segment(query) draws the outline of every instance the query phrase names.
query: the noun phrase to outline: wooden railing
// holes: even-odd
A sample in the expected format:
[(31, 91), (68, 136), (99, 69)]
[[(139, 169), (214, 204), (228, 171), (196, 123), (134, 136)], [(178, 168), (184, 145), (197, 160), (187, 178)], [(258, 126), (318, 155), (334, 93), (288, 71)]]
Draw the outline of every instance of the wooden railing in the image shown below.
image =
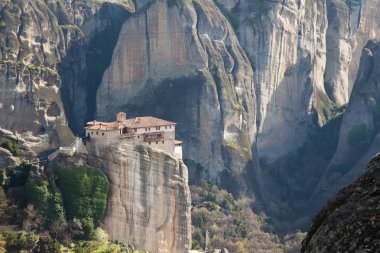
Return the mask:
[(146, 142), (155, 141), (159, 141), (164, 140), (164, 136), (161, 134), (157, 134), (159, 135), (150, 135), (144, 136), (144, 141)]
[(120, 138), (132, 138), (136, 135), (133, 133), (125, 133), (121, 135), (120, 134)]

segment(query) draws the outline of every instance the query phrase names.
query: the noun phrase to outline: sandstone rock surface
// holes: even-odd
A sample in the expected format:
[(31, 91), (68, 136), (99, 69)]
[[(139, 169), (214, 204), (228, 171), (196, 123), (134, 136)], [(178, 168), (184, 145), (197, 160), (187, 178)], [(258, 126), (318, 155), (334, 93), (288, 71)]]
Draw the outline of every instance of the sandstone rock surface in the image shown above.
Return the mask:
[(227, 170), (239, 175), (252, 156), (251, 147), (255, 137), (255, 93), (253, 79), (253, 72), (248, 59), (240, 45), (234, 32), (228, 21), (219, 10), (213, 1), (184, 1), (184, 5), (172, 4), (173, 1), (157, 0), (148, 6), (146, 10), (128, 19), (124, 24), (114, 51), (111, 64), (105, 72), (97, 93), (96, 117), (100, 119), (111, 119), (116, 112), (125, 111), (135, 116), (145, 114), (159, 116), (177, 122), (178, 135), (180, 139), (185, 141), (184, 156), (208, 169), (209, 178), (219, 181), (221, 172)]
[[(339, 188), (359, 175), (363, 163), (376, 152), (379, 141), (377, 124), (374, 119), (378, 102), (377, 89), (372, 87), (372, 50), (368, 54), (368, 70), (359, 69), (360, 55), (368, 40), (379, 39), (380, 5), (379, 0), (288, 0), (219, 0), (215, 2), (206, 0), (143, 0), (134, 2), (129, 0), (87, 1), (38, 0), (34, 1), (1, 1), (0, 36), (0, 126), (14, 131), (27, 132), (34, 150), (41, 151), (65, 144), (73, 137), (67, 125), (80, 135), (85, 121), (94, 119), (109, 120), (119, 111), (127, 111), (130, 116), (151, 115), (178, 122), (178, 138), (184, 141), (184, 157), (197, 168), (201, 168), (200, 176), (226, 185), (237, 193), (247, 193), (252, 196), (262, 195), (267, 209), (288, 209), (290, 200), (281, 199), (280, 187), (264, 176), (264, 166), (260, 166), (262, 160), (270, 164), (300, 149), (320, 127), (326, 124), (348, 105), (339, 134), (339, 144), (331, 153), (335, 153), (327, 168), (319, 168), (315, 172), (323, 174), (310, 202), (299, 201), (291, 208), (298, 209), (301, 202), (315, 210)], [(357, 122), (366, 125), (368, 133), (364, 150), (359, 156), (351, 156), (346, 137)], [(289, 182), (298, 192), (305, 192), (293, 179), (294, 171), (288, 171)], [(349, 157), (351, 171), (346, 171), (343, 161)]]
[[(375, 41), (370, 41), (362, 51), (361, 63), (358, 74), (358, 78), (355, 83), (350, 102), (344, 115), (342, 121), (339, 135), (339, 139), (336, 151), (318, 186), (314, 192), (314, 205), (325, 202), (329, 198), (331, 193), (336, 192), (343, 187), (362, 174), (366, 164), (375, 155), (379, 152), (380, 137), (379, 133), (380, 129), (379, 121), (380, 95), (379, 91), (380, 83), (380, 78), (379, 74), (380, 66), (380, 43)], [(336, 166), (352, 168), (344, 173), (334, 172)], [(361, 132), (357, 132), (358, 127), (364, 130)]]
[(186, 253), (190, 251), (191, 243), (191, 221), (190, 212), (191, 204), (187, 170), (186, 166), (167, 153), (144, 146), (122, 145), (105, 146), (92, 140), (87, 143), (89, 154), (89, 163), (101, 168), (109, 180), (110, 187), (107, 211), (104, 227), (112, 240), (116, 240), (133, 245), (137, 248), (148, 250), (149, 252)]
[[(101, 1), (73, 1), (51, 0), (46, 1), (40, 0), (32, 1), (17, 0), (13, 1), (1, 1), (0, 44), (0, 127), (22, 133), (29, 132), (36, 137), (43, 135), (48, 137), (45, 142), (41, 142), (39, 147), (35, 147), (37, 151), (42, 151), (50, 148), (69, 144), (74, 136), (68, 127), (67, 114), (68, 106), (63, 104), (61, 99), (62, 87), (67, 81), (60, 65), (69, 60), (74, 46), (85, 45), (97, 33), (101, 32), (108, 26), (107, 22), (110, 18), (102, 17), (99, 13), (106, 8)], [(118, 2), (123, 3), (123, 8), (133, 9), (128, 0)], [(86, 54), (83, 46), (81, 55)]]
[(238, 30), (240, 43), (247, 53), (254, 68), (254, 77), (257, 94), (257, 148), (259, 156), (273, 160), (299, 147), (304, 143), (317, 124), (324, 125), (335, 109), (348, 103), (352, 88), (357, 76), (361, 52), (368, 40), (379, 38), (380, 8), (380, 2), (375, 0), (350, 0), (344, 1), (338, 0), (316, 1), (312, 0), (300, 1), (273, 1), (267, 0), (259, 1), (241, 0), (239, 7), (239, 16), (240, 26)]

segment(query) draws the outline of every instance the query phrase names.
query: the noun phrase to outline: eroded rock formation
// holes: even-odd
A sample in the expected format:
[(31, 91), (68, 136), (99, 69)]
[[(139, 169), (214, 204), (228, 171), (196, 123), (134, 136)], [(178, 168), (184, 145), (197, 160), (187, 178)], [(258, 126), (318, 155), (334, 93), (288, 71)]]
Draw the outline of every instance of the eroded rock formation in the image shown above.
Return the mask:
[(181, 6), (173, 1), (159, 0), (153, 2), (147, 9), (127, 20), (123, 26), (115, 49), (110, 67), (105, 72), (97, 93), (96, 116), (101, 119), (109, 119), (117, 111), (126, 111), (132, 114), (151, 114), (160, 116), (178, 123), (179, 137), (186, 142), (185, 150), (186, 158), (191, 159), (208, 169), (209, 177), (217, 181), (220, 172), (227, 170), (239, 174), (252, 157), (251, 148), (255, 134), (255, 95), (252, 68), (228, 21), (212, 1), (185, 1)]
[(144, 249), (150, 252), (185, 253), (190, 252), (191, 242), (190, 191), (188, 185), (188, 174), (186, 166), (167, 153), (144, 146), (120, 145), (105, 146), (98, 142), (92, 140), (86, 144), (89, 152), (89, 163), (102, 169), (109, 181), (110, 187), (106, 218), (104, 226), (111, 239), (131, 244), (140, 249)]
[[(102, 4), (102, 1), (82, 1), (42, 0), (32, 1), (17, 0), (13, 1), (0, 1), (0, 28), (0, 127), (23, 133), (28, 131), (44, 140), (39, 147), (35, 147), (36, 151), (42, 151), (48, 148), (70, 143), (73, 136), (67, 125), (67, 117), (70, 106), (67, 99), (65, 107), (61, 99), (61, 86), (73, 80), (66, 77), (72, 75), (71, 71), (61, 71), (65, 68), (58, 65), (69, 62), (73, 55), (82, 60), (78, 66), (82, 65), (85, 58), (86, 52), (86, 46), (96, 34), (107, 28), (118, 16), (113, 3)], [(133, 6), (127, 1), (118, 1), (121, 8), (125, 8), (133, 11)], [(73, 44), (79, 50), (73, 53)], [(109, 15), (113, 8), (115, 16)], [(86, 100), (83, 95), (78, 101)], [(78, 80), (72, 84), (79, 84)], [(80, 67), (76, 73), (81, 71)]]
[(241, 44), (247, 53), (255, 70), (254, 75), (257, 93), (257, 147), (260, 157), (272, 159), (277, 158), (302, 145), (310, 132), (317, 124), (322, 125), (332, 116), (335, 108), (348, 103), (351, 91), (356, 78), (362, 49), (369, 39), (379, 38), (379, 28), (380, 18), (379, 14), (380, 2), (372, 0), (338, 0), (316, 1), (311, 0), (301, 1), (279, 1), (263, 0), (259, 1), (243, 0), (235, 7), (240, 11), (239, 18), (240, 22), (239, 37)]
[[(310, 206), (314, 211), (341, 186), (353, 180), (359, 173), (365, 160), (373, 155), (377, 147), (377, 88), (370, 87), (376, 54), (371, 48), (368, 52), (368, 69), (359, 69), (360, 55), (368, 40), (379, 39), (380, 2), (376, 0), (291, 0), (287, 1), (273, 0), (146, 0), (136, 1), (136, 9), (131, 1), (73, 1), (51, 0), (25, 1), (1, 1), (0, 35), (1, 51), (0, 74), (0, 126), (19, 132), (29, 131), (40, 140), (34, 148), (38, 151), (63, 143), (72, 137), (66, 123), (77, 133), (82, 133), (84, 121), (93, 119), (108, 120), (118, 111), (126, 111), (130, 116), (151, 115), (178, 122), (178, 138), (185, 141), (183, 156), (197, 168), (201, 168), (200, 176), (226, 185), (236, 193), (244, 192), (256, 197), (262, 196), (268, 210), (287, 210), (287, 214), (279, 212), (278, 217), (289, 222), (288, 215), (306, 224), (311, 214)], [(304, 149), (319, 128), (344, 111), (346, 103), (348, 108), (339, 131), (339, 142), (331, 145), (331, 152), (323, 157), (328, 162), (312, 171), (314, 177), (306, 190), (295, 178), (306, 181), (302, 172), (289, 169), (287, 156)], [(361, 154), (352, 157), (347, 137), (355, 125), (365, 125), (367, 133), (364, 138), (367, 142)], [(279, 184), (263, 171), (276, 163), (283, 173)], [(280, 196), (287, 195), (280, 183), (288, 185), (299, 194), (291, 201)], [(306, 167), (303, 157), (299, 156), (296, 160)], [(313, 196), (297, 196), (314, 191)], [(330, 139), (338, 139), (336, 132)], [(307, 210), (301, 214), (293, 210)]]
[[(380, 138), (380, 124), (379, 111), (380, 95), (379, 91), (380, 83), (380, 77), (379, 73), (380, 67), (380, 42), (370, 41), (362, 51), (361, 63), (358, 74), (358, 79), (356, 80), (349, 104), (343, 117), (339, 135), (339, 139), (336, 151), (325, 172), (313, 194), (313, 199), (314, 205), (318, 206), (318, 203), (323, 203), (329, 199), (331, 192), (336, 192), (363, 173), (363, 169), (370, 159), (379, 152)], [(343, 171), (338, 170), (343, 167)]]

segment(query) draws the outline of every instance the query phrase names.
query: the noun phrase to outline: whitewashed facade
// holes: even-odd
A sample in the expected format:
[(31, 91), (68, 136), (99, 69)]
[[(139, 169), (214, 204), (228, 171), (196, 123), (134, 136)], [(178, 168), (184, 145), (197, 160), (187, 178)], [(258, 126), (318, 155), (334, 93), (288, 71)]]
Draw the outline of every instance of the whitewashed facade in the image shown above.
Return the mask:
[(102, 142), (107, 145), (114, 143), (119, 143), (123, 142), (138, 145), (145, 145), (152, 148), (165, 151), (173, 155), (178, 159), (182, 159), (182, 142), (175, 140), (176, 123), (171, 122), (152, 117), (139, 117), (131, 119), (126, 119), (125, 113), (118, 113), (116, 117), (117, 121), (111, 122), (104, 122), (94, 121), (88, 122), (85, 128), (86, 136), (88, 141), (94, 140)]

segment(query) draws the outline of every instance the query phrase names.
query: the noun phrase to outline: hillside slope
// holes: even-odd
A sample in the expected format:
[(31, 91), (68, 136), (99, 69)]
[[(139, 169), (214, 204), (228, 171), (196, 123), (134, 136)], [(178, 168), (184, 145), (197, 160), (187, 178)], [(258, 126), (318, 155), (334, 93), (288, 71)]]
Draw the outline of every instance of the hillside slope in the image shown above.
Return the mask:
[(317, 215), (314, 219), (313, 223), (303, 243), (302, 252), (378, 252), (380, 248), (380, 155), (376, 155), (370, 162), (365, 173), (357, 180), (352, 184), (341, 190)]

